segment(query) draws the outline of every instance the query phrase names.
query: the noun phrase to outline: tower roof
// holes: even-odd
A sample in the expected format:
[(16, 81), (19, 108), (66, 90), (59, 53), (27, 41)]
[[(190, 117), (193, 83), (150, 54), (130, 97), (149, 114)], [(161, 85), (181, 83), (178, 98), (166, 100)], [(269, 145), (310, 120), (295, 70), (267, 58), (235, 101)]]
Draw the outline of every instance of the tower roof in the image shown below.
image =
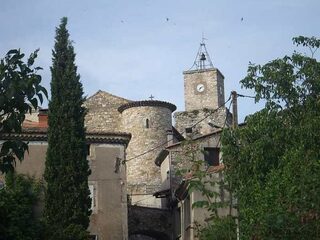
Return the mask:
[(189, 70), (201, 70), (213, 68), (213, 65), (207, 50), (206, 47), (204, 40), (206, 39), (202, 38), (202, 41), (198, 50), (196, 57), (192, 66)]
[(155, 100), (146, 100), (142, 101), (137, 101), (131, 102), (121, 105), (118, 109), (118, 110), (121, 114), (124, 110), (134, 107), (142, 107), (146, 106), (159, 107), (163, 107), (167, 108), (173, 112), (176, 110), (176, 106), (174, 104), (167, 102)]

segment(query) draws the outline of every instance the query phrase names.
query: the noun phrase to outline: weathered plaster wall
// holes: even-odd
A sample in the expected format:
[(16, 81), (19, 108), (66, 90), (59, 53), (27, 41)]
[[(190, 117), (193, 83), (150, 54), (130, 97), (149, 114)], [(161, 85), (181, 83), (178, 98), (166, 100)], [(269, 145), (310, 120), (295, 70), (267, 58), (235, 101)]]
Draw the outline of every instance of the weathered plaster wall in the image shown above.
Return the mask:
[(28, 143), (29, 149), (29, 153), (25, 152), (24, 160), (20, 162), (21, 161), (17, 161), (16, 168), (15, 168), (18, 173), (27, 174), (25, 175), (33, 176), (37, 179), (43, 179), (43, 175), (45, 167), (45, 161), (48, 144), (46, 141), (32, 141)]
[(127, 228), (127, 206), (126, 183), (126, 169), (125, 165), (121, 165), (119, 172), (115, 172), (115, 167), (116, 159), (119, 158), (124, 159), (124, 154), (125, 148), (121, 145), (95, 144), (91, 146), (90, 167), (92, 171), (91, 175), (89, 177), (89, 181), (91, 184), (95, 184), (96, 188), (96, 208), (91, 216), (90, 221), (89, 231), (99, 236), (99, 240), (109, 240), (107, 239), (123, 240), (127, 239), (128, 235)]
[[(125, 150), (123, 145), (113, 144), (91, 144), (91, 154), (88, 158), (90, 167), (92, 171), (91, 175), (89, 177), (89, 184), (95, 184), (96, 208), (91, 216), (89, 229), (90, 233), (98, 235), (100, 240), (106, 240), (111, 239), (120, 240), (124, 240), (128, 238), (127, 215), (126, 173), (126, 165), (121, 165), (119, 173), (115, 173), (115, 163), (117, 158), (124, 159)], [(17, 162), (16, 169), (18, 173), (26, 174), (34, 177), (38, 179), (43, 179), (43, 175), (45, 167), (46, 152), (48, 144), (44, 141), (29, 141), (29, 154), (25, 152), (25, 159), (21, 162)], [(43, 202), (40, 202), (36, 209), (39, 215), (43, 208)]]

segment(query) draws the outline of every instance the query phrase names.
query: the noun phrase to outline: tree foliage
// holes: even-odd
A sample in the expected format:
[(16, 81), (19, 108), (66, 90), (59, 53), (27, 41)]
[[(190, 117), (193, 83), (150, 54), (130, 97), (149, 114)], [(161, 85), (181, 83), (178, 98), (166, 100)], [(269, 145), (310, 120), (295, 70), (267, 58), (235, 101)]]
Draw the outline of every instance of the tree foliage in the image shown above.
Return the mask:
[(48, 134), (48, 146), (45, 172), (44, 176), (47, 183), (47, 189), (45, 199), (45, 219), (48, 229), (48, 239), (86, 239), (87, 235), (86, 230), (89, 224), (90, 209), (91, 203), (88, 186), (88, 177), (90, 173), (88, 162), (86, 158), (86, 145), (84, 124), (85, 110), (82, 106), (84, 101), (82, 85), (74, 62), (75, 58), (74, 49), (69, 38), (69, 34), (66, 28), (67, 22), (67, 18), (62, 18), (60, 26), (56, 30), (55, 46), (53, 52), (53, 64), (51, 68), (52, 77), (51, 86), (51, 92), (52, 98), (49, 103)]
[[(3, 59), (0, 60), (0, 134), (8, 134), (13, 132), (17, 133), (21, 133), (21, 126), (25, 118), (25, 114), (31, 113), (32, 109), (37, 109), (39, 104), (43, 102), (43, 95), (47, 96), (47, 92), (45, 88), (40, 85), (41, 80), (41, 76), (37, 74), (37, 71), (41, 69), (40, 67), (32, 67), (37, 56), (38, 50), (37, 50), (30, 55), (26, 63), (23, 60), (25, 55), (18, 50), (14, 49), (8, 52)], [(25, 142), (18, 140), (7, 141), (2, 144), (0, 154), (0, 171), (4, 173), (9, 171), (13, 171), (15, 163), (15, 159), (23, 160), (24, 153), (28, 148)]]
[(256, 101), (263, 99), (266, 103), (264, 109), (246, 118), (246, 125), (236, 130), (230, 129), (224, 132), (222, 140), (224, 162), (227, 168), (226, 173), (227, 179), (233, 188), (238, 200), (238, 205), (240, 225), (240, 239), (320, 239), (320, 184), (318, 180), (320, 172), (320, 63), (315, 57), (316, 50), (320, 45), (320, 39), (299, 36), (293, 39), (295, 45), (308, 47), (311, 51), (311, 57), (295, 52), (290, 56), (273, 60), (264, 65), (249, 64), (248, 74), (241, 82), (243, 87), (253, 89), (256, 94)]
[(6, 184), (4, 188), (0, 190), (0, 240), (34, 240), (41, 239), (41, 235), (42, 225), (35, 215), (34, 207), (39, 197), (42, 184), (29, 177), (12, 173), (8, 173), (6, 176)]

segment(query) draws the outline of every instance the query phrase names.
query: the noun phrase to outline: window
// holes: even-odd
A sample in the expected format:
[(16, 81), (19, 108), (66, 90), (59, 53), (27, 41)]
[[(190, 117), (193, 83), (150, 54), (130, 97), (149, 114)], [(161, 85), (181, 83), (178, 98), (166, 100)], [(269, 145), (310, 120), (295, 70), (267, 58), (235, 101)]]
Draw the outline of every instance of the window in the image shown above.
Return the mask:
[(205, 147), (204, 150), (204, 159), (210, 167), (211, 166), (218, 166), (219, 164), (219, 148), (207, 147)]
[(150, 127), (149, 124), (150, 126), (149, 120), (150, 119), (146, 119), (145, 124), (145, 128), (149, 128)]
[(86, 146), (86, 150), (87, 156), (90, 156), (90, 144), (87, 144)]
[(191, 205), (190, 196), (189, 196), (184, 200), (183, 204), (184, 210), (184, 239), (186, 240), (190, 240), (191, 238), (191, 226), (192, 228), (191, 222), (192, 224), (191, 213), (192, 209)]
[(190, 126), (189, 128), (185, 128), (185, 132), (188, 133), (192, 133), (192, 128)]
[(90, 195), (91, 201), (91, 206), (90, 210), (91, 209), (93, 213), (96, 211), (96, 189), (94, 184), (89, 184)]
[(96, 235), (89, 235), (89, 239), (92, 240), (98, 240), (98, 236)]
[(191, 208), (190, 203), (191, 205), (190, 196), (189, 196), (184, 200), (183, 204), (184, 210), (184, 227), (185, 231), (190, 227), (191, 223)]
[(181, 222), (181, 209), (179, 206), (175, 211), (175, 224), (176, 222), (175, 229), (175, 235), (177, 238), (175, 239), (180, 239), (181, 235), (181, 227), (182, 229)]

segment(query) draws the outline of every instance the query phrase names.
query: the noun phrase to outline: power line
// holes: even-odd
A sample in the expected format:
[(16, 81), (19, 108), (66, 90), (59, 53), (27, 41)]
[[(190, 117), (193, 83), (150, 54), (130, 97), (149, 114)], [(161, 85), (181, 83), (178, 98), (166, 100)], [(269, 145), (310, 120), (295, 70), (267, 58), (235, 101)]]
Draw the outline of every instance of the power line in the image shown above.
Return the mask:
[[(134, 204), (144, 201), (153, 197), (153, 195), (149, 196), (145, 198), (139, 200), (135, 202), (134, 203)], [(132, 196), (132, 195), (131, 194), (131, 196)]]
[(252, 98), (254, 99), (257, 97), (253, 96), (245, 95), (237, 93), (237, 96), (240, 97)]
[[(148, 150), (142, 153), (127, 160), (124, 160), (123, 163), (134, 160), (134, 159), (138, 158), (155, 150), (165, 145), (172, 140), (168, 140), (156, 146), (155, 147)], [(218, 106), (219, 107), (215, 109), (206, 116), (197, 122), (193, 125), (190, 127), (192, 128), (194, 127), (203, 121), (211, 115), (216, 112), (221, 108), (227, 103), (231, 100), (231, 95), (230, 95), (227, 101), (225, 101), (222, 105)], [(184, 134), (185, 133), (185, 129), (184, 131), (180, 134)]]
[(231, 100), (231, 95), (230, 95), (227, 101), (226, 101), (216, 109), (211, 112), (206, 116), (197, 122), (193, 125), (190, 127), (192, 128), (194, 127), (203, 121), (217, 111), (222, 107)]

